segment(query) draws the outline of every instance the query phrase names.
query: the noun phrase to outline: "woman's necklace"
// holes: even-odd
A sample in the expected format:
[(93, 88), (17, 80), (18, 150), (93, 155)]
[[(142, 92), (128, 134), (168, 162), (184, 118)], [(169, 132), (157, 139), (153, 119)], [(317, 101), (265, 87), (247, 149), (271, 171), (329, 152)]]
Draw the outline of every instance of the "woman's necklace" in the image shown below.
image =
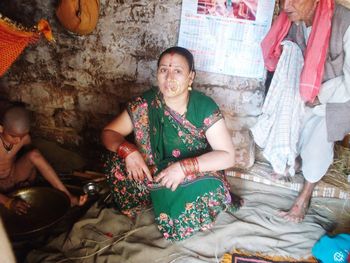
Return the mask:
[(13, 148), (14, 145), (10, 143), (10, 144), (7, 145), (4, 140), (2, 136), (0, 134), (0, 138), (2, 142), (4, 148), (7, 153), (10, 153)]

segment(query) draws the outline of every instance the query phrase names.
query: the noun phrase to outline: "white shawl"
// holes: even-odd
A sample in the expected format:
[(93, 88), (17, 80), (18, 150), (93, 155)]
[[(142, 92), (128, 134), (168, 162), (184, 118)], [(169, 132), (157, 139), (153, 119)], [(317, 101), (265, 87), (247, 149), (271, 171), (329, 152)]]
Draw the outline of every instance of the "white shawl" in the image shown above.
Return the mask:
[(303, 55), (298, 45), (290, 41), (282, 41), (283, 51), (280, 58), (262, 109), (262, 113), (259, 117), (257, 123), (251, 129), (256, 144), (263, 149), (263, 155), (271, 164), (275, 172), (279, 174), (284, 174), (288, 165), (289, 167), (289, 175), (295, 175), (294, 165), (297, 154), (297, 145), (300, 134), (301, 124), (304, 113), (304, 103), (300, 97), (299, 88), (300, 75), (303, 67), (304, 61)]

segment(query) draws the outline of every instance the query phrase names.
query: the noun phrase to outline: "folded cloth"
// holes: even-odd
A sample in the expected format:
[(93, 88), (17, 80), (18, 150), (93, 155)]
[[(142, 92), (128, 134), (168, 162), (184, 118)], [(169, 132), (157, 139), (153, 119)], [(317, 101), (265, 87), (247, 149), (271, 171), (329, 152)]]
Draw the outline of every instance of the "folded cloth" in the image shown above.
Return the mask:
[(329, 142), (342, 140), (346, 134), (350, 133), (350, 100), (344, 103), (327, 103), (326, 106), (326, 114), (327, 134), (328, 132), (327, 138)]
[(350, 242), (350, 234), (339, 234), (334, 236), (325, 235), (318, 241), (316, 243), (312, 249), (313, 256), (323, 263), (345, 263), (349, 262)]
[(262, 113), (259, 117), (257, 122), (251, 129), (255, 142), (259, 147), (263, 148), (263, 155), (270, 163), (277, 174), (284, 174), (288, 165), (289, 168), (289, 174), (293, 176), (295, 172), (294, 168), (295, 164), (295, 160), (298, 154), (297, 149), (297, 145), (300, 135), (301, 127), (301, 123), (305, 113), (304, 104), (299, 94), (300, 75), (304, 62), (302, 53), (298, 45), (290, 41), (286, 40), (282, 42), (283, 47), (283, 51), (275, 72), (267, 95), (262, 109)]

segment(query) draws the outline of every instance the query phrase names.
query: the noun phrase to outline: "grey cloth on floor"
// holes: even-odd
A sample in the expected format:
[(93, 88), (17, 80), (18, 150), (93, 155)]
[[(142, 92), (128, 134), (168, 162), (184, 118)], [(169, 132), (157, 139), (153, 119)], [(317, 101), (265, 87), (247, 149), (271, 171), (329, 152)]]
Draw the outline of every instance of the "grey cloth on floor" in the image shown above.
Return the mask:
[(346, 134), (350, 133), (350, 100), (344, 103), (327, 103), (326, 106), (326, 117), (327, 131), (328, 135), (327, 138), (330, 142), (342, 140)]
[[(66, 240), (64, 234), (48, 243), (45, 247), (32, 251), (27, 258), (27, 263), (52, 262), (76, 262), (93, 263), (98, 262), (149, 263), (180, 263), (219, 262), (224, 253), (231, 252), (233, 248), (251, 251), (260, 252), (270, 255), (282, 255), (297, 258), (307, 257), (311, 255), (311, 249), (314, 244), (335, 222), (334, 211), (327, 209), (319, 209), (318, 203), (324, 205), (327, 199), (313, 199), (309, 212), (303, 222), (299, 224), (287, 222), (276, 214), (279, 209), (289, 209), (298, 192), (261, 184), (236, 178), (228, 178), (235, 191), (244, 198), (244, 206), (233, 215), (226, 213), (220, 213), (212, 230), (198, 233), (192, 237), (184, 241), (173, 243), (166, 240), (160, 234), (154, 221), (153, 211), (149, 209), (138, 216), (135, 224), (125, 216), (117, 213), (111, 209), (98, 210), (96, 206), (92, 207), (84, 217), (74, 225)], [(109, 237), (112, 233), (113, 238)]]

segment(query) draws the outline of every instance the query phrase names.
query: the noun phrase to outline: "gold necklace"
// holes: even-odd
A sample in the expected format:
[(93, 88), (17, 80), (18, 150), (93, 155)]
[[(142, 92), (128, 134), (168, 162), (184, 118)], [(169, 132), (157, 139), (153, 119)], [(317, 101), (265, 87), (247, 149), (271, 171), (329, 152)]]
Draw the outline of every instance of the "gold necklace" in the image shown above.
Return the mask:
[(10, 143), (9, 145), (6, 144), (2, 136), (0, 134), (0, 138), (2, 142), (4, 148), (7, 153), (10, 153), (13, 148), (14, 145)]

